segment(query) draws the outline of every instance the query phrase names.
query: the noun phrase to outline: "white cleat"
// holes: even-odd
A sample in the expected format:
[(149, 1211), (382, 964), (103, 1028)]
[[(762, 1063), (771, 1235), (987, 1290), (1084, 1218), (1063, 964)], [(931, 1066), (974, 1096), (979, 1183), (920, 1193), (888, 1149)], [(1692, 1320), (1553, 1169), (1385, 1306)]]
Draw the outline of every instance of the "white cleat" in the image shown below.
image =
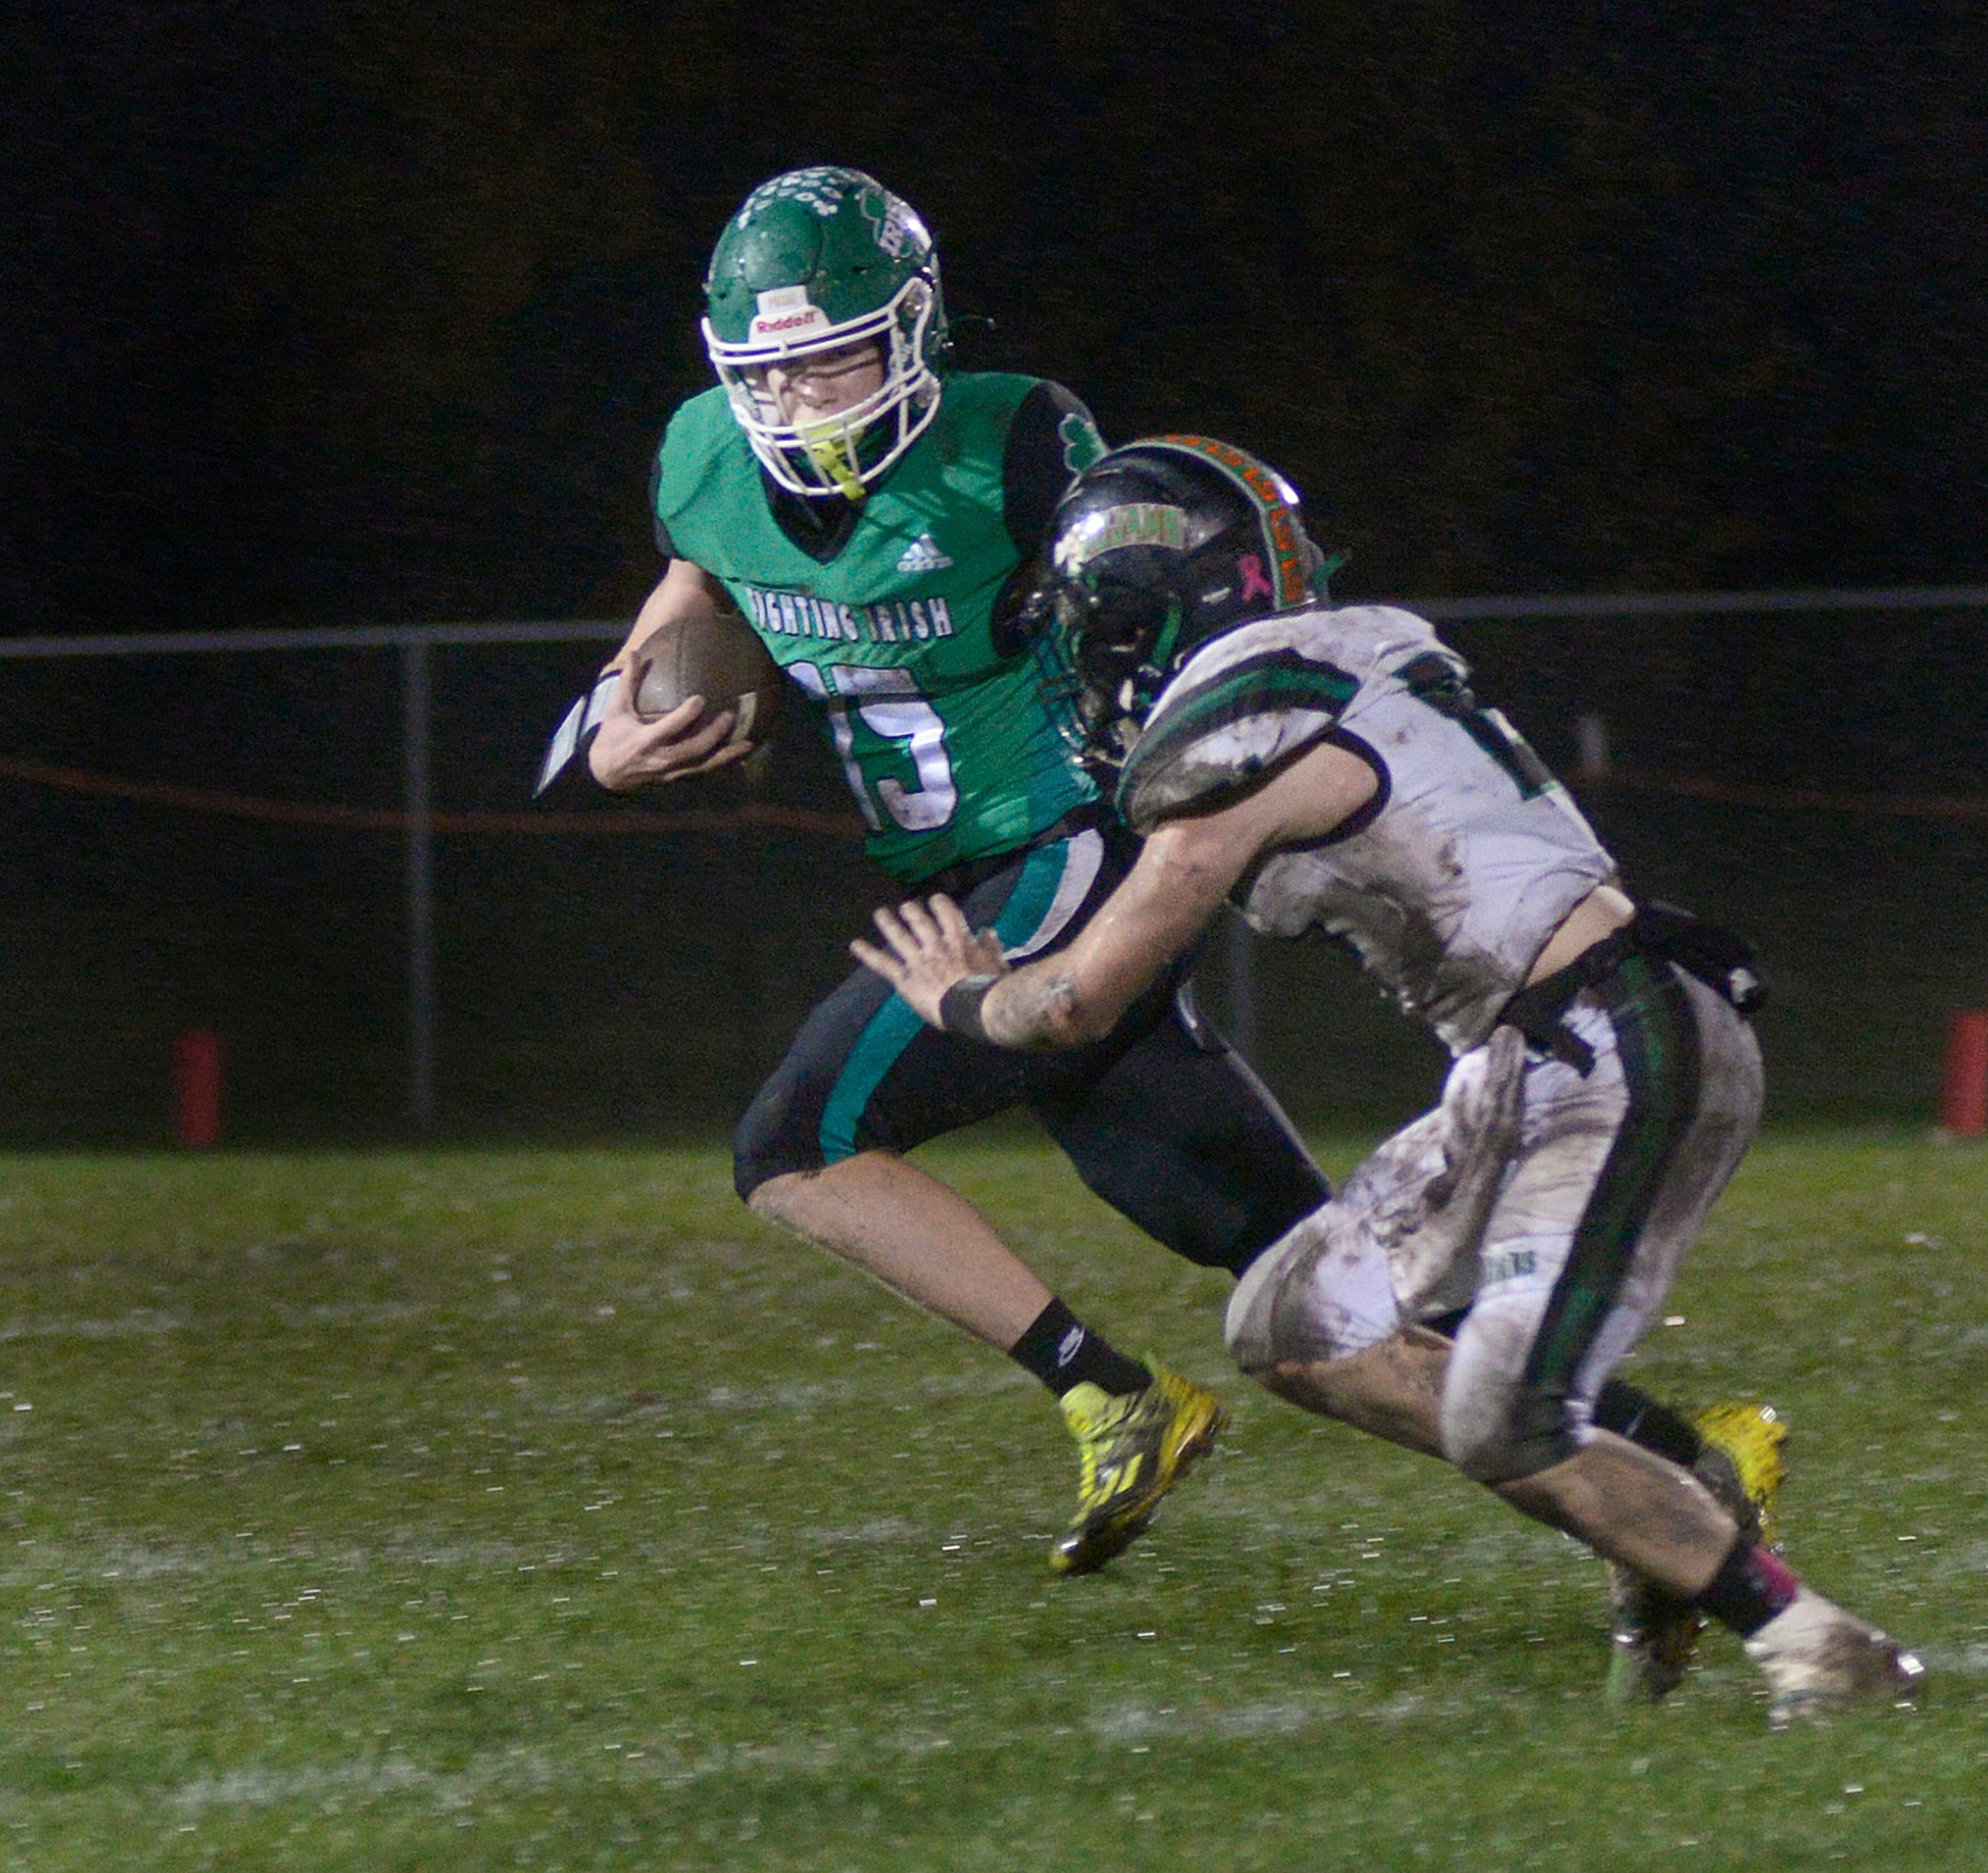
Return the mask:
[(1770, 1690), (1769, 1723), (1778, 1729), (1797, 1721), (1820, 1718), (1854, 1702), (1909, 1705), (1918, 1696), (1925, 1672), (1921, 1660), (1888, 1635), (1804, 1587), (1790, 1605), (1744, 1642), (1745, 1651), (1766, 1675)]

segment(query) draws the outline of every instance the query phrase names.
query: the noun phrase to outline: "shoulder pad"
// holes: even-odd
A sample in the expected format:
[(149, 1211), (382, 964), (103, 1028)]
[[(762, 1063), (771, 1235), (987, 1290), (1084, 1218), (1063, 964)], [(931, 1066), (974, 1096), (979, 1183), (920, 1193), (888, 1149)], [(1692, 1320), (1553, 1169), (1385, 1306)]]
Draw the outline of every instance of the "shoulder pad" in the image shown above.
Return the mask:
[(661, 536), (677, 540), (679, 523), (685, 522), (712, 492), (730, 481), (757, 486), (757, 468), (722, 388), (715, 387), (685, 401), (671, 417), (651, 477), (651, 513)]
[(1261, 776), (1325, 738), (1360, 686), (1354, 676), (1299, 646), (1279, 618), (1229, 634), (1195, 655), (1162, 693), (1121, 773), (1115, 802), (1122, 817), (1142, 837), (1162, 819), (1185, 811), (1212, 811), (1247, 791)]
[(1043, 380), (1023, 374), (997, 371), (951, 371), (940, 379), (942, 388), (941, 407), (959, 414), (985, 415), (994, 421), (1005, 425)]

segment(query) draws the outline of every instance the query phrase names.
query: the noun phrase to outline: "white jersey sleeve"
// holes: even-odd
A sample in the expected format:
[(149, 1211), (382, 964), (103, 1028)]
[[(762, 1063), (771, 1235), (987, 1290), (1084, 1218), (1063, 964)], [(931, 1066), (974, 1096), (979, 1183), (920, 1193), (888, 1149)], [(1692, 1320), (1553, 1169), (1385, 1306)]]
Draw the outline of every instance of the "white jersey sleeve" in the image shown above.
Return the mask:
[(1241, 794), (1298, 752), (1327, 739), (1357, 754), (1374, 769), (1379, 784), (1373, 801), (1326, 839), (1273, 853), (1253, 875), (1242, 908), (1253, 926), (1287, 937), (1317, 930), (1346, 941), (1401, 1004), (1459, 1052), (1482, 1041), (1560, 923), (1590, 891), (1614, 878), (1616, 869), (1569, 795), (1501, 715), (1477, 703), (1464, 662), (1418, 616), (1391, 607), (1281, 613), (1223, 635), (1193, 655), (1160, 696), (1121, 778), (1120, 810), (1141, 835), (1178, 812), (1207, 810)]
[(1298, 620), (1317, 615), (1310, 611), (1260, 621), (1216, 638), (1192, 657), (1158, 699), (1121, 775), (1116, 803), (1128, 822), (1142, 838), (1162, 820), (1183, 812), (1209, 811), (1242, 794), (1292, 757), (1327, 737), (1359, 689), (1359, 677), (1332, 659), (1329, 646), (1314, 632), (1293, 628)]

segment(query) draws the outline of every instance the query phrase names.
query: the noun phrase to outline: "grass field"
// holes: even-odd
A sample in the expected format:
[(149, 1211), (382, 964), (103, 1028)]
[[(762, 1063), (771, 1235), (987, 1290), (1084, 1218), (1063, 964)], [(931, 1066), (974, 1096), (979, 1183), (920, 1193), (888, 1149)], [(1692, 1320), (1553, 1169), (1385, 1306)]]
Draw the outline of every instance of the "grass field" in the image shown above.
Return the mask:
[[(1773, 1136), (1746, 1166), (1635, 1373), (1684, 1403), (1735, 1394), (1772, 1398), (1796, 1426), (1785, 1511), (1791, 1559), (1816, 1581), (1921, 1644), (1936, 1676), (1920, 1712), (1863, 1711), (1801, 1732), (1769, 1733), (1752, 1671), (1723, 1635), (1670, 1705), (1619, 1715), (1600, 1699), (1605, 1640), (1598, 1567), (1435, 1467), (1303, 1416), (1234, 1377), (1220, 1346), (1221, 1279), (1172, 1262), (1100, 1209), (1046, 1151), (999, 1137), (929, 1154), (996, 1215), (1081, 1312), (1220, 1387), (1236, 1409), (1223, 1447), (1131, 1553), (1100, 1577), (1055, 1582), (1043, 1556), (1070, 1503), (1074, 1462), (1047, 1397), (1000, 1360), (752, 1221), (732, 1199), (722, 1157), (709, 1150), (8, 1158), (0, 1177), (5, 1637), (0, 1653), (0, 1867), (27, 1868), (779, 1868), (847, 1873), (1166, 1869), (1988, 1867), (1988, 1448), (1979, 1401), (1988, 1365), (1988, 1156), (1871, 1131)], [(1323, 1139), (1325, 1161), (1343, 1170), (1358, 1141)]]

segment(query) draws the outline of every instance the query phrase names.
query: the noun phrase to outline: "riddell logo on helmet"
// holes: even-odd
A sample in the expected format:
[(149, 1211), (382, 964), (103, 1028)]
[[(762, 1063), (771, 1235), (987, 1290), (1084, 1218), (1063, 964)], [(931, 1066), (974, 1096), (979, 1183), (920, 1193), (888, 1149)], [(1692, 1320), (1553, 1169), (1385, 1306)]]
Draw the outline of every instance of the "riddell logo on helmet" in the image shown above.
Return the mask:
[(749, 338), (759, 339), (811, 330), (830, 323), (825, 313), (809, 301), (805, 286), (772, 289), (758, 295), (758, 309), (750, 324)]

